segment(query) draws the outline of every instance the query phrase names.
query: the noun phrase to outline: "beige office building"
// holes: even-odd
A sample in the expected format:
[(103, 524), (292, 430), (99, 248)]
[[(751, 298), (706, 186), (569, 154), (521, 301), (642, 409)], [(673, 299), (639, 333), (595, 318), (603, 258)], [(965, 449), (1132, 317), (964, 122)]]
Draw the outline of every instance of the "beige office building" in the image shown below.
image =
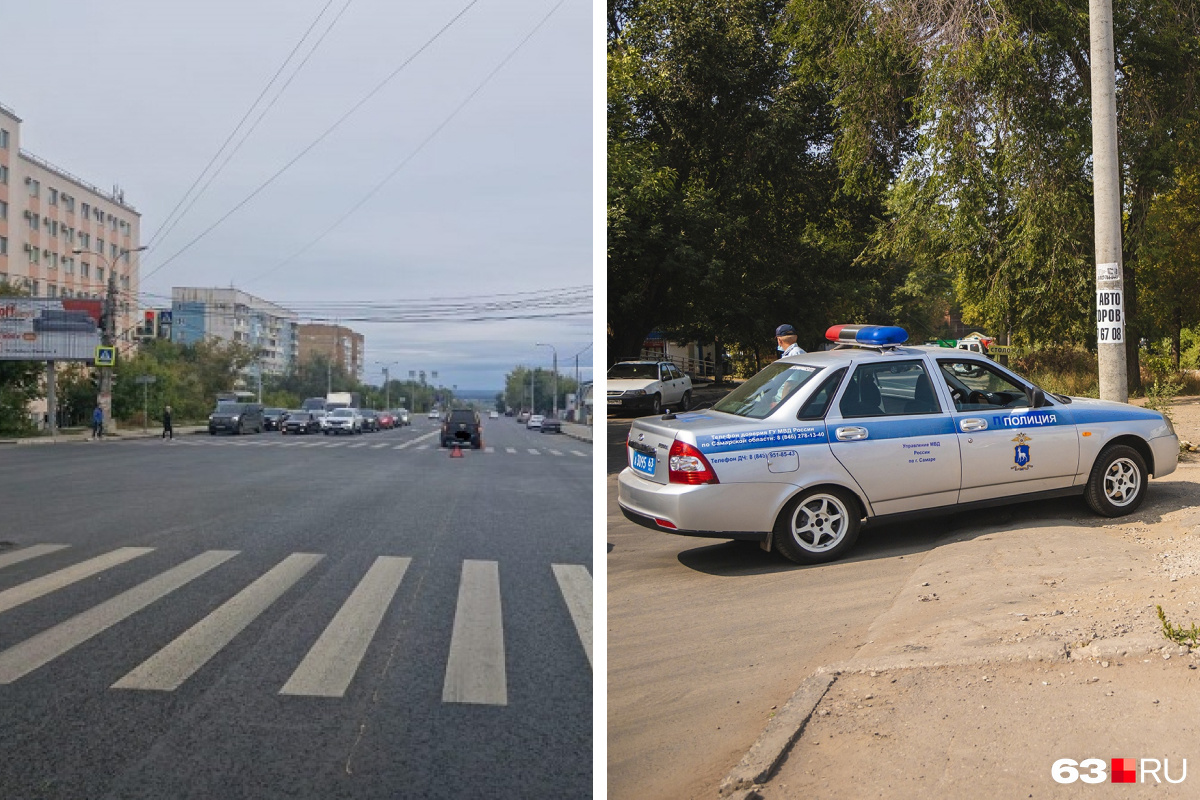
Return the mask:
[(116, 327), (119, 345), (133, 342), (139, 315), (139, 272), (136, 253), (125, 254), (140, 246), (140, 214), (126, 202), (118, 187), (109, 193), (21, 148), (21, 120), (12, 109), (0, 104), (0, 279), (27, 289), (36, 297), (105, 298), (110, 269), (116, 269), (118, 294)]
[(321, 355), (330, 358), (333, 364), (338, 365), (357, 381), (362, 381), (364, 373), (364, 339), (363, 335), (343, 326), (322, 324), (298, 324), (297, 329), (298, 361), (302, 364), (316, 355)]

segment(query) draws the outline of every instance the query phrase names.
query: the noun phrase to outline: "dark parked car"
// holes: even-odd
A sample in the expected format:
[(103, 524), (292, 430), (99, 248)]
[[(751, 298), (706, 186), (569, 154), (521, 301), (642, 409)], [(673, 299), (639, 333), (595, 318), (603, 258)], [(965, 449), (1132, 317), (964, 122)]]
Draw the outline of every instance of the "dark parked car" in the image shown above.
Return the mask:
[(469, 409), (455, 409), (448, 412), (443, 420), (441, 428), (441, 445), (448, 448), (456, 443), (463, 445), (469, 444), (473, 449), (479, 449), (482, 445), (482, 426), (479, 415), (476, 411)]
[(281, 434), (315, 434), (321, 432), (320, 418), (315, 412), (300, 410), (287, 411), (281, 430)]
[(289, 413), (286, 409), (278, 408), (263, 408), (263, 430), (280, 430), (285, 416)]
[(545, 417), (541, 424), (541, 433), (562, 433), (562, 425), (559, 419), (551, 417)]
[(378, 412), (372, 409), (361, 409), (360, 411), (362, 418), (362, 428), (363, 432), (376, 432), (380, 430), (380, 425), (378, 416)]
[(232, 434), (237, 435), (249, 432), (260, 433), (264, 430), (263, 407), (257, 403), (246, 403), (231, 401), (219, 401), (217, 407), (209, 417), (208, 424), (208, 432), (213, 436), (219, 431), (227, 431)]

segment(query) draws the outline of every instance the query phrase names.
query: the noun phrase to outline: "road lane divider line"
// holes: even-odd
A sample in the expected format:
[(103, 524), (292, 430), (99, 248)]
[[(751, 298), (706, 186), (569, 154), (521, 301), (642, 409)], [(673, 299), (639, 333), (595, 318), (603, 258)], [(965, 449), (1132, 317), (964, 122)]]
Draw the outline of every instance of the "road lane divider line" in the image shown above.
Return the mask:
[(372, 445), (372, 449), (379, 449), (388, 447), (391, 444), (388, 442), (384, 442), (384, 443)]
[(589, 661), (589, 666), (593, 667), (592, 650), (593, 631), (592, 612), (592, 578), (585, 566), (553, 564), (551, 566), (563, 597)]
[(0, 593), (0, 613), (4, 612), (72, 584), (151, 552), (155, 548), (135, 547), (124, 547), (18, 585)]
[(303, 577), (324, 557), (320, 554), (293, 553), (112, 685), (114, 689), (173, 691), (201, 668), (274, 603), (285, 592)]
[(528, 452), (533, 455), (540, 455), (540, 452), (536, 449), (532, 448), (528, 448)]
[(517, 452), (516, 448), (510, 447), (506, 447), (505, 449), (507, 454), (516, 454)]
[(582, 452), (577, 450), (576, 450), (569, 451), (574, 455), (581, 457), (587, 457), (585, 453)]
[(507, 695), (501, 602), (497, 561), (463, 560), (457, 603), (443, 689), (442, 702), (496, 705), (507, 705)]
[(560, 457), (564, 454), (560, 451), (554, 450), (555, 449), (550, 449), (549, 452), (551, 455)]
[(412, 559), (405, 557), (379, 556), (375, 561), (280, 691), (284, 695), (342, 697), (356, 674), (364, 655), (397, 591)]
[[(438, 429), (402, 443), (394, 447), (393, 449), (404, 449), (429, 439), (440, 434), (440, 429)], [(427, 449), (425, 448), (417, 448), (420, 449)]]
[(56, 544), (38, 544), (19, 549), (0, 556), (0, 569), (43, 555), (59, 551), (68, 547), (68, 545)]
[(237, 555), (239, 551), (227, 551), (215, 550), (202, 553), (110, 599), (0, 653), (0, 684), (9, 684), (71, 650)]

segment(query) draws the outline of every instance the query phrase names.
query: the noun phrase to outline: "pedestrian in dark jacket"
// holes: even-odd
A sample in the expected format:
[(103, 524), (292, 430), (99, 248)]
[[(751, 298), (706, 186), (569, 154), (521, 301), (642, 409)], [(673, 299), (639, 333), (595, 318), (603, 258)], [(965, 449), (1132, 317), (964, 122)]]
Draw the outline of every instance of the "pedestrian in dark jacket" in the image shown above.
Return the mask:
[(92, 419), (93, 439), (97, 439), (102, 438), (103, 433), (104, 413), (101, 407), (97, 405), (93, 412)]
[(164, 408), (162, 418), (163, 430), (160, 438), (169, 438), (173, 441), (172, 412), (171, 406), (167, 405)]

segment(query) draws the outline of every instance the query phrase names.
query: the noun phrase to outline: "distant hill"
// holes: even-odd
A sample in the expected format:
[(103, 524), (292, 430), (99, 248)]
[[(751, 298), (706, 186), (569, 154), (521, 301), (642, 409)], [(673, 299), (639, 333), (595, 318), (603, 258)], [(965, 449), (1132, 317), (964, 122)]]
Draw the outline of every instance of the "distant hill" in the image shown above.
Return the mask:
[(467, 389), (454, 390), (454, 396), (459, 399), (465, 400), (486, 401), (493, 401), (498, 393), (502, 393), (501, 389), (482, 390), (478, 389), (473, 390)]

